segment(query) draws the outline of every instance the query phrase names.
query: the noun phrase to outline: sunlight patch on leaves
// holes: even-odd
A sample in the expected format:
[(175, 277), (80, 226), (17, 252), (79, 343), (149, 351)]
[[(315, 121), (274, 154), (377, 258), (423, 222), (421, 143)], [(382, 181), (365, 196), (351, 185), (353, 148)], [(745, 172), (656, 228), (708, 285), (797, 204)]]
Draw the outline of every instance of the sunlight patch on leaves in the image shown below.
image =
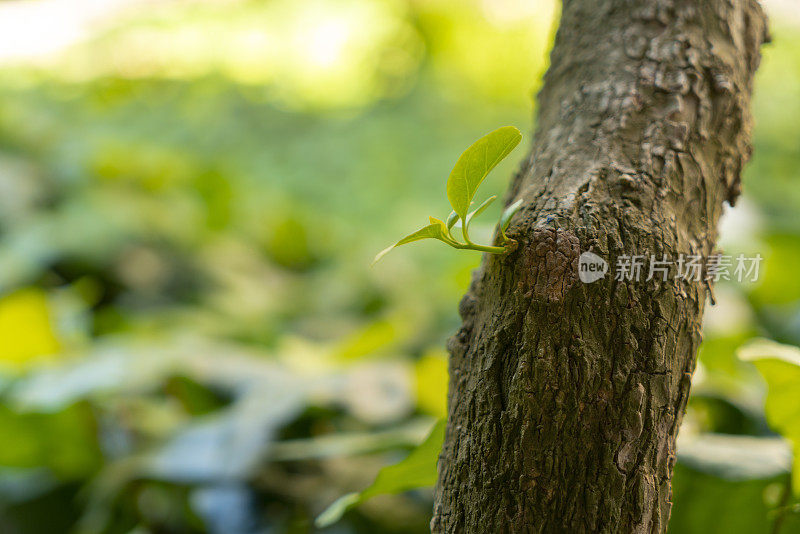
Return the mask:
[(415, 364), (416, 389), (417, 403), (420, 409), (426, 412), (439, 417), (445, 417), (447, 412), (448, 363), (448, 355), (444, 349), (437, 349), (426, 352)]
[(52, 356), (60, 350), (60, 344), (53, 329), (49, 304), (45, 292), (35, 288), (21, 290), (0, 298), (0, 356), (0, 366), (14, 370), (23, 370), (29, 367), (33, 361)]

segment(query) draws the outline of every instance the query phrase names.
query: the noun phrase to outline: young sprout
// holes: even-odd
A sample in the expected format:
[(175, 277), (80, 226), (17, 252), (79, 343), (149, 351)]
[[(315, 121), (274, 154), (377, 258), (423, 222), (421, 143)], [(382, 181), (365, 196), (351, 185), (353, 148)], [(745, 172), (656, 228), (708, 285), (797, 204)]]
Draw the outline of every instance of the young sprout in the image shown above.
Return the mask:
[[(448, 199), (453, 210), (445, 221), (429, 216), (429, 224), (404, 238), (379, 253), (375, 258), (373, 264), (394, 248), (409, 243), (425, 239), (437, 239), (457, 249), (475, 250), (495, 254), (501, 254), (511, 251), (516, 244), (514, 240), (507, 237), (505, 233), (513, 216), (521, 207), (522, 201), (518, 200), (507, 207), (502, 214), (499, 222), (500, 234), (500, 245), (485, 245), (474, 243), (469, 237), (469, 226), (473, 219), (485, 211), (490, 204), (495, 200), (496, 196), (490, 197), (472, 211), (469, 210), (477, 189), (492, 169), (510, 153), (519, 143), (522, 137), (518, 129), (512, 126), (506, 126), (493, 131), (476, 141), (461, 154), (449, 176), (446, 187)], [(462, 221), (461, 230), (463, 242), (453, 235), (452, 230), (459, 220)]]

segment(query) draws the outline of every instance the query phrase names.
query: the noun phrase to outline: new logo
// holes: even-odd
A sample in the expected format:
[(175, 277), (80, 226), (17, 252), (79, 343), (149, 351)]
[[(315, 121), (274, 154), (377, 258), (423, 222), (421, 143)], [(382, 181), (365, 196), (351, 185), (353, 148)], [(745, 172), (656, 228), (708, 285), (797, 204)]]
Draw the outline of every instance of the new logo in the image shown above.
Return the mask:
[(578, 275), (581, 281), (585, 283), (591, 283), (600, 279), (603, 278), (608, 271), (608, 265), (606, 261), (596, 254), (587, 251), (582, 253), (579, 257)]

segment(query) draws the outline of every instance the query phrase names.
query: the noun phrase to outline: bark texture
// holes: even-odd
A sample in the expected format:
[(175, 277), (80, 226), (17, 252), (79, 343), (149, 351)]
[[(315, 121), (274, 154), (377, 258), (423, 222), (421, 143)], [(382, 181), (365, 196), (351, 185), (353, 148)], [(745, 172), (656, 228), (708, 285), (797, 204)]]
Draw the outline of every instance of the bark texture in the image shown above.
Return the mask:
[[(615, 260), (622, 255), (712, 255), (724, 201), (732, 203), (740, 192), (740, 172), (750, 153), (750, 97), (761, 44), (767, 39), (765, 18), (756, 0), (564, 0), (562, 18), (538, 106), (538, 129), (529, 155), (511, 186), (506, 202), (524, 198), (525, 208), (515, 216), (510, 232), (521, 244), (510, 256), (486, 256), (459, 308), (464, 325), (450, 341), (449, 421), (440, 466), (432, 527), (434, 533), (613, 532), (665, 532), (669, 516), (676, 436), (685, 407), (700, 337), (700, 324), (708, 289), (703, 282), (658, 278), (636, 281), (615, 281)], [(577, 260), (581, 251), (592, 251), (609, 261), (609, 276), (588, 285), (577, 280)]]

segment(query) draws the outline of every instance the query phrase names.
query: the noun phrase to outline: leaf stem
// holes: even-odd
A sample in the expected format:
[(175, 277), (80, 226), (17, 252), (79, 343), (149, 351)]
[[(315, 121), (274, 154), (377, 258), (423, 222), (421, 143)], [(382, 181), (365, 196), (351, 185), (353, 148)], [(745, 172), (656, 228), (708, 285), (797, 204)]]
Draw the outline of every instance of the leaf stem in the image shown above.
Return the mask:
[(452, 242), (454, 243), (449, 243), (453, 248), (460, 249), (473, 250), (497, 254), (502, 254), (508, 252), (511, 248), (504, 246), (496, 246), (482, 245), (470, 242), (468, 243)]
[(491, 246), (471, 243), (465, 248), (469, 249), (491, 253), (500, 254), (507, 252), (507, 248), (503, 246), (497, 247), (499, 246)]
[(462, 220), (462, 233), (466, 243), (469, 245), (473, 245), (473, 244), (470, 239), (468, 233), (468, 229), (466, 220)]

